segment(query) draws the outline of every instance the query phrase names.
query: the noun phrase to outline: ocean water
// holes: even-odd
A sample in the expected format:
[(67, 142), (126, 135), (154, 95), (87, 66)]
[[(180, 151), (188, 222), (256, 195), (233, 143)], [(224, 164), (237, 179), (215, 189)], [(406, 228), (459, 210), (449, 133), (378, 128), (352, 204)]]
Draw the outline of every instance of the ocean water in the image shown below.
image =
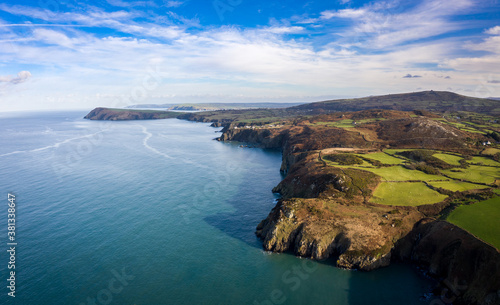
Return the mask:
[[(413, 268), (405, 265), (395, 265), (372, 272), (340, 270), (327, 263), (297, 258), (292, 255), (265, 253), (254, 233), (256, 225), (266, 216), (274, 205), (276, 197), (271, 190), (282, 178), (279, 172), (281, 152), (239, 147), (235, 144), (213, 141), (219, 130), (206, 124), (171, 119), (167, 120), (114, 122), (83, 120), (84, 112), (66, 112), (18, 113), (0, 113), (0, 209), (0, 268), (3, 284), (0, 290), (1, 304), (236, 304), (360, 304), (427, 304), (418, 298), (430, 289), (429, 282), (417, 274)], [(7, 246), (7, 196), (9, 192), (16, 195), (16, 298), (7, 296), (8, 261)]]

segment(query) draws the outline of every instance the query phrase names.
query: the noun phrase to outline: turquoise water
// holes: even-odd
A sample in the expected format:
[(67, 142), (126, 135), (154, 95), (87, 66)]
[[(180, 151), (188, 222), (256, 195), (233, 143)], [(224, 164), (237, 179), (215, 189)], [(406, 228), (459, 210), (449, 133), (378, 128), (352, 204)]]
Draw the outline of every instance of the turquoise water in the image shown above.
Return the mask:
[(336, 269), (327, 263), (319, 263), (285, 254), (272, 254), (262, 251), (261, 243), (254, 235), (255, 227), (269, 212), (274, 205), (275, 196), (270, 191), (282, 178), (279, 172), (281, 152), (257, 149), (239, 148), (236, 144), (213, 142), (218, 130), (206, 124), (175, 120), (110, 122), (82, 120), (85, 112), (48, 112), (44, 113), (0, 114), (0, 196), (4, 202), (0, 211), (1, 236), (0, 269), (3, 282), (7, 277), (7, 192), (15, 193), (17, 202), (16, 299), (8, 297), (6, 285), (0, 289), (0, 303), (7, 304), (192, 304), (426, 304), (418, 299), (430, 286), (409, 266), (396, 265), (369, 273)]

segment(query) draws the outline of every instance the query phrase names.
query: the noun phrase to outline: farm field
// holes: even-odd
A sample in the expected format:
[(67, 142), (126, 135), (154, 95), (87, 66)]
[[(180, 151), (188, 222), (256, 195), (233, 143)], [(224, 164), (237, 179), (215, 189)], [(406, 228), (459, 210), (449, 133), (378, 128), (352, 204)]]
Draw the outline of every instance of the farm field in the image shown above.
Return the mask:
[(493, 184), (500, 176), (500, 168), (495, 167), (474, 165), (470, 165), (467, 169), (442, 170), (442, 173), (454, 179), (463, 180), (468, 182), (479, 183)]
[(398, 153), (398, 152), (409, 151), (416, 150), (414, 149), (386, 149), (385, 148), (384, 153), (386, 153), (390, 155), (394, 155)]
[(404, 182), (398, 183), (386, 182), (382, 182), (375, 190), (371, 199), (371, 202), (387, 205), (402, 206), (414, 206), (437, 203), (447, 198), (447, 196), (439, 193), (431, 189), (421, 182)]
[(500, 218), (500, 197), (494, 197), (494, 198), (471, 205), (464, 205), (457, 207), (448, 217), (446, 220), (464, 229), (500, 250), (500, 227), (497, 222)]
[(363, 170), (369, 171), (379, 176), (386, 181), (404, 182), (411, 181), (423, 181), (430, 182), (428, 181), (450, 180), (444, 176), (436, 175), (431, 175), (417, 170), (413, 170), (407, 169), (399, 165), (388, 167), (381, 167), (379, 168), (371, 166), (367, 166), (363, 165), (332, 165), (341, 168), (355, 168)]
[(398, 158), (394, 157), (383, 152), (376, 152), (378, 153), (360, 154), (355, 154), (358, 156), (378, 161), (382, 162), (384, 164), (394, 165), (401, 164), (405, 162), (405, 160)]
[(473, 164), (477, 164), (477, 163), (489, 166), (493, 166), (500, 167), (500, 163), (486, 157), (475, 156), (475, 157), (471, 158), (473, 159), (466, 162)]
[[(359, 164), (351, 163), (337, 163), (341, 162), (324, 155), (324, 160), (327, 165), (340, 168), (353, 168), (368, 171), (381, 177), (382, 181), (374, 191), (371, 202), (390, 205), (410, 206), (437, 203), (448, 197), (432, 189), (433, 187), (455, 192), (461, 192), (489, 188), (500, 179), (500, 164), (486, 157), (478, 156), (472, 158), (467, 168), (461, 168), (460, 160), (464, 159), (460, 155), (438, 151), (431, 155), (455, 167), (450, 169), (439, 169), (443, 175), (424, 172), (420, 170), (407, 168), (405, 164), (419, 164), (396, 154), (410, 149), (387, 149), (381, 152), (351, 155), (363, 159), (358, 159)], [(368, 159), (375, 160), (386, 166), (375, 166), (366, 161)], [(470, 163), (481, 164), (475, 166)], [(346, 155), (343, 159), (348, 159)]]
[(430, 182), (429, 184), (435, 187), (444, 189), (456, 192), (457, 191), (464, 191), (476, 189), (481, 189), (488, 188), (488, 186), (475, 184), (453, 180), (448, 180), (450, 181), (440, 181)]
[(459, 156), (450, 154), (442, 153), (435, 153), (437, 154), (433, 154), (433, 156), (451, 165), (457, 166), (461, 166), (460, 165), (459, 161), (464, 158)]
[(485, 155), (493, 155), (497, 153), (500, 153), (500, 149), (494, 148), (487, 148), (480, 154)]

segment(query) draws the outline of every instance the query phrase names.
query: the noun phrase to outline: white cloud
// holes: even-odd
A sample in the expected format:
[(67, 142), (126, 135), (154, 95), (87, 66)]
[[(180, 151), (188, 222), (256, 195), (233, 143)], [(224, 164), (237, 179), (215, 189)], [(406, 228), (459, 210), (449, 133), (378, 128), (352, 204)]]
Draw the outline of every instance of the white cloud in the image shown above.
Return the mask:
[(105, 1), (114, 6), (121, 7), (128, 7), (126, 8), (133, 7), (147, 7), (145, 6), (153, 7), (157, 7), (157, 6), (154, 1), (131, 1), (113, 0), (107, 0)]
[[(0, 63), (19, 64), (18, 72), (27, 64), (37, 66), (37, 78), (21, 88), (26, 91), (12, 90), (3, 93), (0, 110), (7, 101), (23, 100), (53, 107), (63, 100), (65, 106), (77, 107), (112, 106), (111, 97), (130, 97), (133, 88), (142, 88), (143, 80), (153, 69), (161, 81), (156, 89), (147, 91), (147, 97), (187, 97), (198, 96), (231, 100), (235, 96), (258, 98), (284, 96), (317, 96), (386, 94), (397, 88), (401, 92), (415, 90), (418, 86), (424, 89), (445, 90), (452, 85), (457, 90), (472, 90), (483, 73), (492, 73), (495, 79), (500, 79), (499, 36), (488, 36), (478, 44), (463, 44), (463, 38), (443, 38), (436, 40), (419, 40), (462, 28), (464, 24), (448, 21), (449, 14), (458, 8), (443, 7), (443, 2), (429, 0), (407, 12), (394, 11), (394, 2), (380, 3), (358, 9), (326, 11), (318, 18), (301, 17), (290, 21), (271, 22), (268, 26), (250, 29), (227, 26), (189, 29), (180, 16), (166, 15), (160, 20), (150, 16), (136, 19), (140, 15), (133, 11), (106, 12), (93, 8), (88, 15), (73, 13), (49, 14), (42, 10), (1, 5), (0, 8), (28, 17), (38, 16), (50, 23), (80, 25), (87, 27), (112, 29), (121, 34), (98, 35), (77, 27), (35, 27), (23, 34), (0, 27), (2, 38), (0, 42)], [(307, 34), (313, 26), (321, 26), (336, 22), (336, 18), (349, 19), (353, 24), (340, 32), (334, 26), (328, 43), (316, 44), (314, 39), (291, 37), (286, 34)], [(29, 79), (29, 74), (0, 78), (6, 89), (9, 82), (18, 83)], [(471, 57), (459, 52), (465, 47), (470, 51), (488, 51), (488, 55)], [(456, 6), (464, 8), (470, 2), (458, 0)], [(436, 66), (430, 69), (420, 68), (422, 64)], [(403, 78), (409, 71), (412, 79)], [(147, 101), (130, 101), (131, 105)], [(169, 22), (169, 18), (175, 19), (176, 23)]]
[(67, 36), (61, 32), (47, 29), (39, 28), (37, 28), (33, 30), (33, 38), (38, 41), (44, 43), (62, 46), (70, 48), (73, 47), (75, 41), (71, 39)]
[(31, 77), (31, 73), (28, 71), (21, 71), (19, 72), (18, 72), (17, 76), (0, 76), (0, 83), (4, 82), (5, 83), (17, 84), (25, 82), (27, 79)]
[(182, 1), (165, 1), (165, 6), (171, 8), (175, 8), (179, 7), (185, 3)]
[(473, 0), (457, 0), (451, 6), (448, 1), (440, 0), (424, 0), (411, 10), (403, 11), (398, 1), (376, 2), (357, 9), (345, 9), (322, 12), (320, 19), (335, 22), (336, 18), (352, 20), (354, 26), (338, 34), (344, 37), (343, 44), (357, 47), (383, 49), (443, 34), (462, 29), (466, 24), (451, 21), (449, 17), (458, 14), (465, 13), (474, 8)]
[(288, 34), (299, 33), (304, 31), (304, 28), (299, 26), (290, 26), (288, 27), (284, 26), (280, 26), (278, 27), (274, 27), (266, 28), (265, 30), (271, 33), (278, 34)]
[(122, 32), (139, 36), (146, 36), (163, 39), (171, 39), (177, 37), (182, 34), (183, 30), (178, 26), (173, 24), (161, 26), (149, 23), (145, 24), (140, 24), (132, 20), (140, 15), (134, 12), (126, 11), (105, 12), (101, 10), (94, 9), (85, 14), (74, 13), (70, 12), (60, 13), (55, 13), (47, 10), (35, 9), (30, 7), (20, 6), (9, 6), (4, 4), (0, 4), (0, 9), (10, 13), (43, 20), (49, 22), (58, 22), (77, 23), (81, 25), (92, 27), (108, 27)]
[(350, 18), (355, 19), (363, 16), (367, 14), (367, 11), (364, 9), (341, 9), (343, 10), (333, 11), (327, 11), (321, 12), (321, 19), (330, 19), (335, 17), (340, 18)]
[(500, 35), (500, 26), (495, 26), (495, 27), (488, 29), (484, 32), (487, 34), (494, 35)]

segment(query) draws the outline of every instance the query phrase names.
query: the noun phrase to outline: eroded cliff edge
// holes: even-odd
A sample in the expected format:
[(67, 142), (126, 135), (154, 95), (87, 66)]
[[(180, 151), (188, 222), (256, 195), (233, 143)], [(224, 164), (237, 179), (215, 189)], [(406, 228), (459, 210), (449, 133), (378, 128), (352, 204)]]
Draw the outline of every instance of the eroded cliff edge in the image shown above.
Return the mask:
[[(439, 220), (439, 214), (450, 206), (451, 199), (437, 204), (414, 207), (396, 207), (369, 203), (372, 190), (380, 182), (377, 176), (366, 171), (326, 166), (320, 154), (330, 151), (375, 151), (384, 147), (399, 148), (425, 147), (431, 149), (446, 149), (450, 151), (463, 151), (469, 149), (463, 140), (466, 136), (458, 130), (423, 117), (419, 118), (405, 117), (404, 113), (384, 113), (384, 117), (394, 118), (379, 122), (365, 132), (351, 131), (339, 128), (316, 129), (307, 124), (268, 128), (260, 126), (241, 126), (237, 128), (227, 123), (219, 140), (247, 142), (283, 149), (283, 160), (281, 170), (287, 173), (286, 177), (273, 191), (280, 193), (282, 197), (270, 213), (257, 227), (256, 233), (263, 241), (264, 250), (278, 252), (292, 252), (300, 256), (320, 260), (333, 259), (339, 267), (352, 269), (371, 270), (388, 265), (395, 260), (417, 264), (442, 283), (434, 292), (448, 294), (455, 304), (500, 304), (500, 255), (499, 251), (465, 231), (447, 222)], [(471, 191), (470, 196), (478, 195)], [(370, 116), (369, 112), (361, 116)]]

